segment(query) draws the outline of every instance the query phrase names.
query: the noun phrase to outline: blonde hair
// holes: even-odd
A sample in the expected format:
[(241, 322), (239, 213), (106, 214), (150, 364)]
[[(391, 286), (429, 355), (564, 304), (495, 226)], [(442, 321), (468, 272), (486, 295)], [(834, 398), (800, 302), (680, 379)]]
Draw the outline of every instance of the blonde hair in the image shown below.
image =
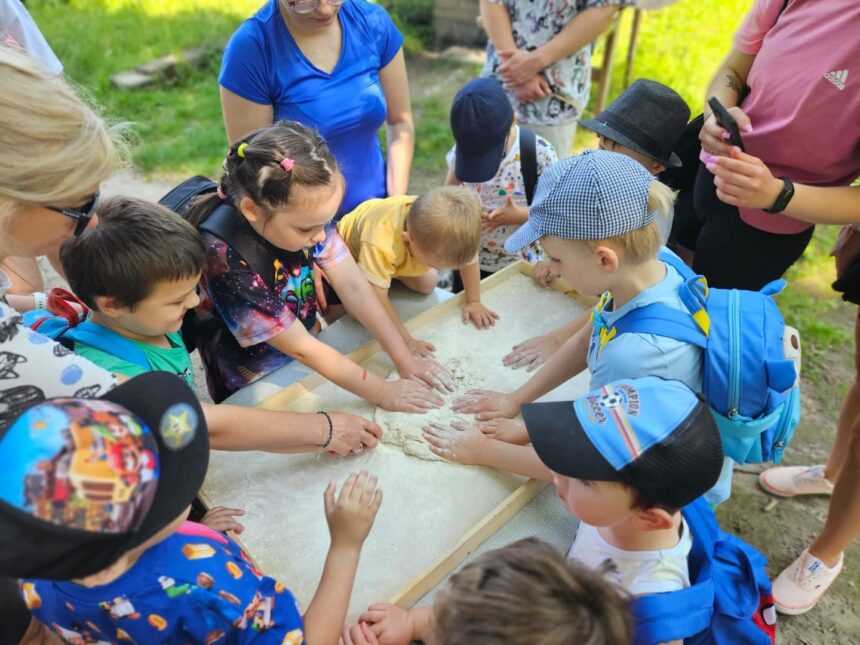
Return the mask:
[(63, 204), (82, 199), (92, 192), (92, 186), (105, 180), (117, 167), (125, 150), (121, 134), (123, 126), (109, 127), (94, 109), (88, 106), (65, 80), (48, 72), (22, 51), (0, 46), (0, 105), (0, 202), (0, 230), (4, 230), (6, 220), (20, 203), (47, 204)]
[(459, 186), (445, 186), (432, 189), (418, 196), (412, 205), (407, 215), (407, 229), (412, 239), (422, 249), (437, 255), (455, 266), (460, 266), (468, 263), (474, 259), (478, 252), (481, 235), (481, 206), (477, 195), (469, 189)]
[(599, 246), (611, 246), (621, 251), (624, 260), (632, 264), (639, 264), (656, 257), (662, 245), (662, 239), (659, 218), (668, 218), (672, 212), (675, 195), (670, 187), (654, 179), (649, 186), (648, 191), (647, 209), (648, 213), (655, 212), (655, 219), (643, 227), (610, 238), (599, 240), (570, 240), (570, 242), (586, 245), (591, 251)]

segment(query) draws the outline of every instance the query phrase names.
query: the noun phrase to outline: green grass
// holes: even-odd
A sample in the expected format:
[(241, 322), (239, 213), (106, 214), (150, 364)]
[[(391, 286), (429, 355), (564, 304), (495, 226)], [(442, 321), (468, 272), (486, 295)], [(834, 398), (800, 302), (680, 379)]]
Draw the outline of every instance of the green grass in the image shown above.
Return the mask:
[(133, 157), (136, 168), (145, 173), (183, 175), (200, 172), (214, 173), (220, 165), (225, 145), (225, 136), (221, 119), (217, 82), (220, 54), (203, 70), (181, 69), (178, 78), (153, 88), (133, 91), (118, 91), (110, 86), (109, 76), (162, 56), (196, 46), (207, 45), (219, 50), (241, 21), (262, 5), (262, 0), (93, 0), (30, 0), (28, 7), (65, 67), (66, 76), (88, 89), (110, 118), (131, 123), (135, 142)]

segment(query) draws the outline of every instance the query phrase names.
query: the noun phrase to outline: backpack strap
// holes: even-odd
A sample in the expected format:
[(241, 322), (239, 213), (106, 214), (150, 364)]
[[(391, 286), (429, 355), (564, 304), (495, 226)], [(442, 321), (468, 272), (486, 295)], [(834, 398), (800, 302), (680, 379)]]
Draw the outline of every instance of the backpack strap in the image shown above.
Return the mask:
[(228, 204), (222, 204), (212, 212), (206, 220), (198, 226), (198, 230), (210, 233), (223, 240), (239, 253), (253, 271), (260, 275), (270, 290), (274, 290), (275, 282), (275, 258), (272, 252), (237, 209)]
[(134, 364), (148, 371), (154, 369), (145, 355), (134, 343), (106, 327), (91, 321), (86, 321), (64, 332), (63, 337), (83, 344)]
[(203, 194), (215, 192), (217, 189), (217, 184), (207, 177), (199, 175), (188, 179), (177, 186), (170, 191), (161, 198), (158, 203), (166, 207), (183, 216), (187, 210), (192, 200), (198, 196)]
[[(223, 203), (217, 208), (198, 226), (198, 230), (208, 232), (223, 240), (236, 250), (254, 271), (259, 274), (270, 289), (274, 289), (275, 279), (274, 256), (271, 251), (253, 230), (244, 217), (231, 204)], [(158, 202), (184, 217), (192, 200), (200, 195), (212, 193), (217, 190), (218, 184), (207, 177), (198, 175), (181, 183), (161, 198)]]
[(535, 133), (531, 130), (520, 127), (519, 132), (520, 163), (527, 203), (530, 206), (533, 200), (538, 177), (537, 170), (536, 139)]
[(614, 323), (615, 336), (629, 332), (653, 334), (692, 344), (704, 349), (707, 345), (707, 338), (690, 314), (660, 303), (655, 303), (632, 310)]

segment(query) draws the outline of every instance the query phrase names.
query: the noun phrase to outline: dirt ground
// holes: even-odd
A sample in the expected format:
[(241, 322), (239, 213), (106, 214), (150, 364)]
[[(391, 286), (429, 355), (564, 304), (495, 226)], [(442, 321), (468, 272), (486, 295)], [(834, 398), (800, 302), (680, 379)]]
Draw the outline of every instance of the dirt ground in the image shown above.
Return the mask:
[[(735, 472), (733, 497), (717, 511), (722, 526), (753, 544), (769, 557), (769, 571), (773, 577), (809, 544), (826, 517), (828, 499), (823, 497), (780, 500), (772, 507), (767, 506), (771, 498), (757, 486), (754, 467)], [(852, 374), (853, 347), (845, 347), (816, 358), (819, 364), (828, 366), (818, 382), (803, 381), (803, 411), (801, 424), (785, 456), (784, 463), (788, 465), (822, 463), (826, 460), (833, 437), (839, 407)], [(815, 645), (860, 643), (860, 588), (860, 540), (846, 551), (844, 571), (817, 607), (805, 616), (779, 618), (780, 643)], [(412, 99), (435, 95), (448, 104), (458, 88), (476, 73), (473, 62), (460, 64), (430, 59), (412, 59), (409, 66)], [(124, 193), (156, 200), (171, 187), (174, 177), (157, 182), (145, 181), (125, 171), (113, 179), (104, 187), (106, 193)], [(444, 176), (444, 160), (440, 159), (438, 169), (413, 175), (410, 189), (415, 193), (442, 182)], [(852, 311), (846, 308), (839, 311), (846, 327), (852, 324)], [(197, 384), (205, 384), (203, 373), (197, 373)]]

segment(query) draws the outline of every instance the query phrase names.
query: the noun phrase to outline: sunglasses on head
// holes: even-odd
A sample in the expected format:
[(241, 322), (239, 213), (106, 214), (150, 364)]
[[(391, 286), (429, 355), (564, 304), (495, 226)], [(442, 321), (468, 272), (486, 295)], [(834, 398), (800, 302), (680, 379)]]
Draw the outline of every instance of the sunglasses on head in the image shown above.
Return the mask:
[(76, 225), (74, 231), (74, 236), (79, 236), (87, 227), (98, 205), (100, 198), (100, 191), (96, 191), (82, 207), (78, 208), (63, 208), (47, 205), (45, 208), (76, 220)]

